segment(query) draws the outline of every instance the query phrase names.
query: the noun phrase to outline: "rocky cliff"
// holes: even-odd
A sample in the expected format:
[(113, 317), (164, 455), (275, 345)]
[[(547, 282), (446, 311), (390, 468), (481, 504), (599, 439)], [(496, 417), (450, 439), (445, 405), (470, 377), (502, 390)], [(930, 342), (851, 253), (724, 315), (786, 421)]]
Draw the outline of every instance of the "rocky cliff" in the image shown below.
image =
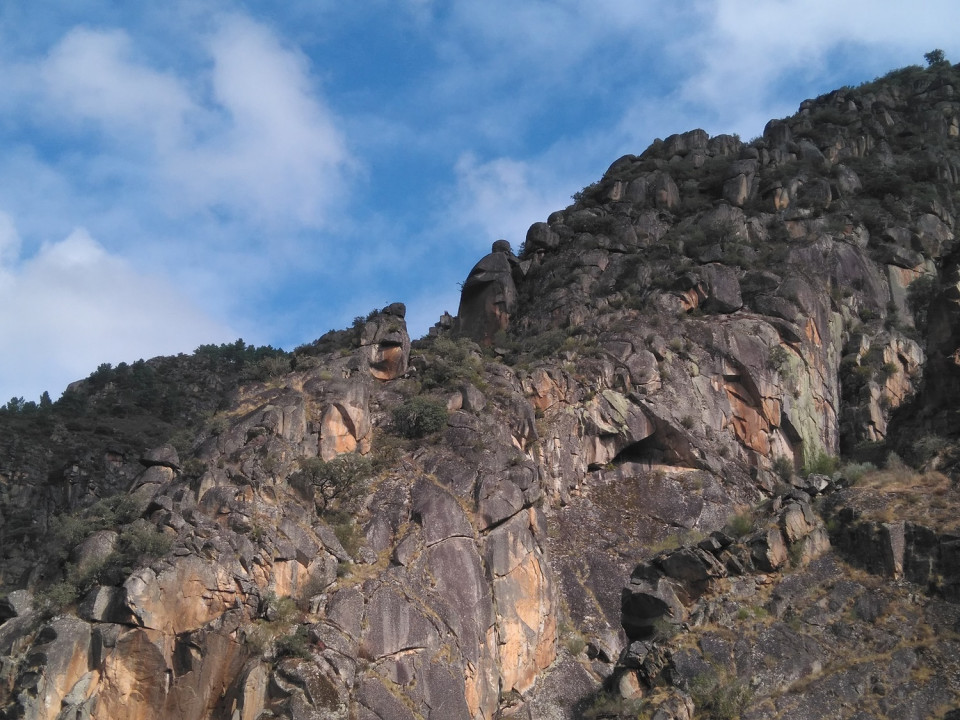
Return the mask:
[(51, 406), (5, 408), (0, 466), (0, 718), (434, 718), (951, 717), (960, 704), (960, 619), (957, 535), (958, 253), (955, 231), (960, 170), (960, 67), (911, 68), (812, 100), (750, 142), (693, 130), (618, 160), (569, 207), (532, 226), (518, 251), (499, 240), (465, 280), (458, 314), (411, 344), (399, 302), (289, 353), (237, 344), (96, 371)]

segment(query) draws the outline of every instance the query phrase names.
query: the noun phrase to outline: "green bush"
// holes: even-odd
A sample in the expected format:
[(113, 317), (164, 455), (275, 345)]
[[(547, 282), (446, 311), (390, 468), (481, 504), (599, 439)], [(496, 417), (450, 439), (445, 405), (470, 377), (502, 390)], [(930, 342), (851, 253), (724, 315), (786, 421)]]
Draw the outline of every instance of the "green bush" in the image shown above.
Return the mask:
[(483, 380), (481, 374), (483, 367), (479, 346), (468, 338), (452, 339), (448, 337), (438, 337), (428, 344), (424, 343), (418, 347), (419, 353), (427, 363), (422, 373), (422, 384), (425, 389), (439, 388), (452, 389), (465, 382), (470, 382), (483, 390)]
[(79, 591), (76, 585), (68, 580), (56, 583), (48, 587), (42, 592), (38, 594), (36, 605), (41, 615), (45, 617), (52, 617), (74, 603), (77, 599)]
[(135, 567), (152, 559), (163, 556), (170, 550), (173, 541), (170, 537), (158, 531), (157, 527), (142, 519), (138, 519), (119, 528), (119, 538), (115, 549), (108, 555), (81, 569), (72, 565), (67, 565), (67, 581), (76, 587), (79, 593), (85, 592), (95, 585), (119, 585), (132, 572)]
[(749, 688), (742, 683), (735, 677), (728, 677), (726, 672), (712, 670), (696, 676), (690, 684), (690, 695), (698, 711), (709, 711), (709, 715), (703, 715), (719, 720), (736, 720), (749, 702), (752, 696)]
[(294, 599), (288, 596), (278, 597), (274, 592), (268, 592), (263, 596), (261, 601), (262, 607), (262, 613), (272, 622), (287, 625), (292, 624), (298, 617), (299, 610)]
[(168, 552), (172, 544), (171, 538), (161, 532), (153, 525), (144, 520), (138, 520), (123, 528), (120, 534), (119, 543), (119, 551), (127, 562), (134, 563), (142, 559), (159, 557)]
[(928, 433), (918, 438), (912, 445), (907, 447), (907, 457), (914, 466), (920, 467), (950, 447), (950, 442), (945, 438), (939, 435)]
[(307, 627), (302, 625), (297, 627), (295, 631), (287, 635), (278, 638), (275, 645), (277, 658), (288, 657), (295, 657), (303, 659), (310, 659), (311, 657)]
[(593, 698), (583, 712), (582, 717), (591, 720), (603, 718), (637, 718), (643, 710), (645, 702), (642, 698), (625, 700), (618, 692), (600, 691)]
[(198, 479), (207, 471), (208, 467), (206, 462), (194, 457), (186, 460), (182, 467), (182, 473), (186, 478), (193, 479)]
[(120, 526), (134, 522), (139, 517), (142, 507), (130, 496), (118, 494), (101, 500), (87, 508), (73, 513), (65, 513), (57, 517), (54, 527), (53, 541), (63, 549), (63, 558), (73, 548), (94, 532), (106, 529), (116, 529)]
[(936, 294), (937, 288), (936, 278), (931, 275), (922, 275), (909, 284), (907, 291), (907, 304), (914, 318), (915, 325), (920, 332), (926, 331), (929, 307)]
[(744, 512), (731, 516), (727, 523), (726, 528), (730, 534), (736, 538), (741, 538), (752, 532), (754, 525), (754, 521), (752, 513), (748, 512)]
[(246, 378), (263, 382), (285, 375), (291, 371), (291, 359), (286, 356), (269, 356), (261, 359), (244, 373)]
[(851, 462), (846, 464), (840, 469), (840, 474), (846, 481), (850, 485), (856, 485), (863, 477), (867, 473), (876, 470), (876, 466), (870, 462)]
[(356, 556), (364, 539), (364, 535), (354, 516), (344, 511), (334, 511), (326, 514), (326, 519), (346, 552), (352, 557)]
[(941, 49), (935, 49), (929, 52), (924, 53), (923, 57), (927, 63), (928, 67), (932, 67), (949, 65), (949, 61), (946, 59), (944, 51)]
[(372, 463), (370, 459), (355, 453), (341, 454), (327, 462), (321, 458), (304, 458), (299, 461), (300, 469), (290, 477), (290, 481), (295, 485), (312, 492), (317, 508), (322, 512), (326, 510), (335, 502), (341, 506), (348, 505), (362, 498), (366, 491), (368, 482), (372, 472)]
[(782, 370), (789, 360), (789, 353), (782, 345), (775, 345), (770, 351), (768, 367), (773, 370)]
[(829, 455), (821, 451), (805, 463), (803, 471), (803, 476), (808, 476), (812, 474), (819, 474), (831, 476), (838, 470), (839, 464), (839, 458)]
[(405, 402), (393, 410), (393, 426), (397, 433), (407, 438), (420, 438), (439, 431), (446, 425), (448, 413), (445, 404), (439, 401), (423, 397), (415, 397)]

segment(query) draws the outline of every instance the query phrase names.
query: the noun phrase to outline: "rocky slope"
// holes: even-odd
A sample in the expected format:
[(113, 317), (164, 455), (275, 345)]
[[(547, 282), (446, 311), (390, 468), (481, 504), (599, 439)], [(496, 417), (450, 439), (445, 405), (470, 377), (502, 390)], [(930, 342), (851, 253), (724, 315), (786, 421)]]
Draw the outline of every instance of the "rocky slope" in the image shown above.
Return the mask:
[(960, 704), (956, 442), (959, 250), (955, 233), (960, 165), (960, 67), (909, 68), (802, 104), (797, 116), (770, 122), (754, 141), (693, 131), (657, 141), (641, 155), (620, 158), (569, 207), (532, 226), (518, 254), (499, 240), (465, 280), (458, 317), (444, 317), (428, 337), (411, 344), (399, 302), (290, 353), (238, 345), (200, 348), (197, 354), (99, 370), (53, 405), (6, 407), (0, 463), (0, 718), (376, 718), (777, 717), (948, 717)]

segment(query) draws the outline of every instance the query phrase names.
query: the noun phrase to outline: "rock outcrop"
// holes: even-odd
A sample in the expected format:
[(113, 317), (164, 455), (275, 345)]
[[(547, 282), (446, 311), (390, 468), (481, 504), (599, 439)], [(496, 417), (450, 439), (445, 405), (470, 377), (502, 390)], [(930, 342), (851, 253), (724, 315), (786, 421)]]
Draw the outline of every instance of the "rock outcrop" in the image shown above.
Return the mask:
[(394, 303), (367, 318), (361, 333), (360, 344), (371, 374), (375, 378), (383, 381), (392, 380), (401, 376), (406, 372), (410, 351), (410, 341), (405, 322), (406, 309), (404, 303)]
[(492, 251), (474, 266), (463, 285), (458, 316), (460, 331), (484, 345), (491, 345), (497, 333), (504, 331), (509, 327), (511, 315), (516, 311), (518, 301), (516, 283), (523, 273), (521, 264), (512, 251), (509, 243), (503, 239), (493, 243)]
[(291, 353), (243, 344), (200, 347), (194, 355), (100, 368), (51, 407), (0, 417), (0, 718), (286, 718), (433, 719), (652, 717), (939, 717), (958, 703), (957, 467), (958, 303), (955, 189), (960, 180), (958, 72), (948, 65), (905, 71), (803, 103), (795, 117), (770, 122), (754, 142), (697, 130), (658, 140), (642, 154), (621, 157), (566, 208), (531, 226), (518, 257), (500, 240), (464, 281), (458, 317), (445, 316), (427, 338), (410, 343), (401, 302), (380, 309)]

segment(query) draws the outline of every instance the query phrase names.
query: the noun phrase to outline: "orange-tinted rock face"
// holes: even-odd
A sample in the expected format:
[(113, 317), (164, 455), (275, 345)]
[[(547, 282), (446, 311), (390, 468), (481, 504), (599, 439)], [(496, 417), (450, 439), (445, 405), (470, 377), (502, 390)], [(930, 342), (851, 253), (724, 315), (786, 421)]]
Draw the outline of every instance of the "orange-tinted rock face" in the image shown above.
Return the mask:
[(405, 322), (405, 306), (401, 303), (395, 303), (369, 317), (363, 329), (360, 341), (361, 351), (370, 373), (375, 378), (382, 381), (392, 380), (401, 376), (406, 372), (410, 351), (410, 341)]
[(373, 351), (370, 363), (370, 373), (378, 380), (390, 380), (401, 376), (406, 370), (409, 351), (405, 352), (402, 346), (378, 344)]
[(320, 423), (320, 432), (319, 455), (327, 461), (342, 453), (353, 452), (367, 453), (370, 449), (372, 425), (369, 410), (369, 388), (362, 382), (344, 382), (334, 386), (326, 399)]
[(321, 423), (321, 445), (320, 454), (325, 460), (329, 460), (340, 454), (356, 451), (358, 444), (356, 435), (357, 431), (350, 417), (350, 413), (345, 413), (341, 408), (335, 405), (330, 405), (324, 411)]
[(532, 510), (517, 515), (492, 533), (487, 542), (487, 562), (489, 570), (493, 575), (493, 597), (498, 610), (497, 629), (497, 658), (503, 687), (524, 693), (532, 687), (539, 672), (550, 664), (556, 656), (556, 602), (551, 580), (542, 564), (543, 559), (531, 530)]
[(198, 629), (236, 604), (238, 600), (237, 586), (229, 566), (206, 562), (202, 558), (194, 556), (185, 558), (174, 566), (159, 573), (147, 567), (132, 576), (125, 584), (127, 607), (139, 624), (146, 628), (174, 635)]
[[(67, 621), (62, 618), (9, 644), (21, 653), (0, 681), (0, 712), (30, 702), (26, 717), (164, 718), (353, 717), (363, 718), (566, 717), (607, 679), (627, 697), (660, 694), (640, 671), (644, 657), (618, 676), (616, 657), (630, 657), (624, 638), (655, 632), (653, 610), (694, 627), (717, 623), (725, 642), (735, 615), (726, 600), (777, 599), (759, 588), (772, 579), (736, 581), (728, 576), (800, 565), (828, 548), (827, 533), (805, 505), (780, 498), (775, 473), (838, 450), (842, 430), (851, 440), (889, 440), (890, 412), (910, 399), (927, 364), (921, 343), (906, 339), (924, 326), (911, 308), (911, 283), (926, 275), (940, 283), (927, 336), (939, 368), (920, 416), (947, 434), (960, 388), (960, 260), (950, 248), (957, 222), (942, 175), (959, 180), (954, 146), (936, 162), (894, 158), (894, 145), (919, 145), (931, 160), (943, 147), (892, 129), (893, 97), (875, 97), (875, 116), (818, 130), (813, 111), (797, 127), (775, 122), (757, 144), (693, 133), (672, 137), (643, 157), (627, 156), (570, 207), (531, 227), (521, 260), (499, 241), (465, 281), (458, 323), (443, 321), (436, 333), (464, 334), (490, 347), (466, 373), (433, 373), (442, 344), (424, 343), (411, 370), (404, 307), (393, 304), (315, 346), (282, 377), (216, 389), (223, 403), (191, 408), (191, 423), (216, 406), (218, 418), (181, 460), (166, 448), (143, 455), (148, 468), (123, 477), (124, 451), (108, 449), (102, 468), (72, 468), (55, 484), (39, 473), (23, 484), (3, 463), (0, 521), (7, 521), (8, 486), (43, 507), (76, 509), (119, 488), (143, 506), (135, 527), (103, 530), (74, 547), (69, 566), (52, 559), (47, 580), (97, 570), (146, 522), (175, 543), (162, 557), (140, 559), (131, 575), (107, 573)], [(367, 496), (324, 516), (297, 475), (301, 460), (375, 451)], [(391, 411), (417, 392), (449, 403), (445, 428), (420, 443), (392, 436)], [(913, 181), (904, 168), (930, 173), (921, 198), (887, 196), (856, 204), (872, 185)], [(777, 506), (731, 551), (718, 532), (734, 513)], [(557, 638), (559, 616), (588, 642), (589, 661)], [(903, 528), (901, 522), (890, 572), (908, 574)], [(651, 549), (688, 532), (704, 539), (664, 555)], [(643, 622), (625, 625), (623, 589), (633, 571), (632, 608)], [(774, 700), (793, 703), (807, 685), (794, 677)], [(578, 694), (545, 711), (536, 702), (558, 689)], [(183, 401), (209, 377), (189, 364)], [(15, 616), (0, 626), (2, 647), (26, 619)], [(936, 113), (945, 138), (956, 136), (957, 121)], [(764, 667), (752, 662), (737, 678), (751, 684)], [(792, 477), (794, 487), (813, 493), (815, 480)], [(101, 387), (88, 398), (92, 411), (110, 391)], [(24, 574), (0, 567), (5, 585)], [(778, 609), (776, 631), (794, 629)], [(37, 692), (8, 697), (35, 679)], [(26, 538), (38, 537), (27, 521), (16, 528)], [(89, 481), (96, 471), (108, 475), (110, 484)], [(853, 169), (876, 176), (864, 184)], [(43, 674), (29, 664), (44, 657)], [(48, 511), (44, 532), (58, 520)]]
[(766, 456), (770, 451), (770, 424), (759, 409), (753, 404), (753, 400), (741, 383), (734, 381), (726, 381), (724, 385), (733, 415), (730, 420), (730, 424), (736, 435), (744, 445)]

